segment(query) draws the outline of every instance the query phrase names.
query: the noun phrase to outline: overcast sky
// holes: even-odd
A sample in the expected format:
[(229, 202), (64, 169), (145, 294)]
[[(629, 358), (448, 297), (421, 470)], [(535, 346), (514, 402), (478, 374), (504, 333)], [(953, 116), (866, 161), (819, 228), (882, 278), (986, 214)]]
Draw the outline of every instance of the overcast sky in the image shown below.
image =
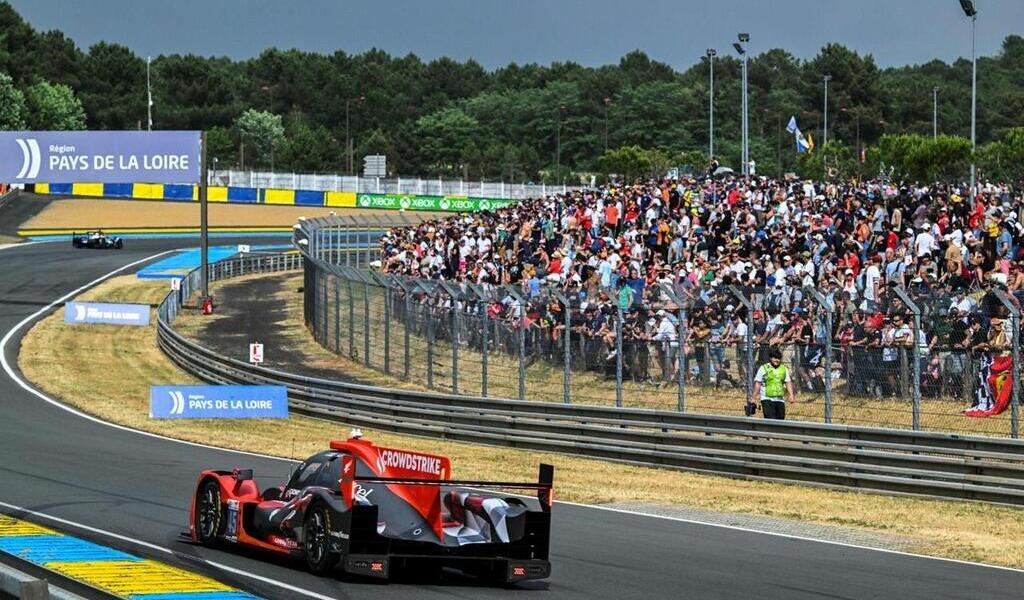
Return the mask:
[[(922, 63), (936, 57), (948, 62), (970, 54), (970, 24), (956, 0), (190, 0), (8, 0), (36, 29), (61, 29), (84, 49), (100, 40), (123, 43), (142, 56), (175, 53), (253, 57), (267, 47), (292, 48), (329, 53), (339, 49), (353, 54), (375, 47), (400, 55), (412, 52), (425, 59), (446, 55), (459, 59), (473, 58), (489, 69), (515, 62), (573, 61), (590, 66), (617, 62), (620, 56), (636, 48), (681, 70), (695, 63), (709, 46), (727, 52), (738, 31), (750, 32), (752, 53), (779, 46), (802, 58), (812, 58), (822, 45), (833, 40), (873, 56), (881, 66)], [(978, 54), (996, 54), (1005, 35), (1024, 32), (1024, 0), (974, 0), (978, 10)]]

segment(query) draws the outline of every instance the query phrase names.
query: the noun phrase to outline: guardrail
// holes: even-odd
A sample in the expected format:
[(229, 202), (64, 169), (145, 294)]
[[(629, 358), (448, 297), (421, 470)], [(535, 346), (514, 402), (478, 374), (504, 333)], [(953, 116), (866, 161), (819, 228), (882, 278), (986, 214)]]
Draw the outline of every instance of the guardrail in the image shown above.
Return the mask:
[[(774, 481), (794, 482), (827, 487), (1024, 505), (1024, 442), (1009, 439), (811, 423), (776, 421), (688, 413), (459, 396), (373, 387), (296, 375), (253, 365), (220, 355), (175, 332), (171, 325), (184, 300), (199, 285), (196, 271), (183, 280), (181, 293), (170, 293), (158, 307), (157, 344), (179, 366), (206, 382), (287, 385), (292, 409), (312, 416), (408, 434), (568, 454), (627, 463)], [(211, 268), (211, 279), (222, 279), (247, 273), (296, 269), (308, 256), (254, 257), (217, 262)]]

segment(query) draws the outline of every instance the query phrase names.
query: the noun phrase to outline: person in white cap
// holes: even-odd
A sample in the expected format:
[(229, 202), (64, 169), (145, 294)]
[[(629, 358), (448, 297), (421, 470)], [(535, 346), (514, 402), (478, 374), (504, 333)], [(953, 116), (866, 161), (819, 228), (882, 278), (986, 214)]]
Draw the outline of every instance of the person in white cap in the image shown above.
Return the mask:
[(931, 256), (938, 250), (938, 245), (931, 231), (930, 225), (926, 222), (921, 228), (915, 239), (914, 244), (916, 256), (920, 258), (926, 255)]

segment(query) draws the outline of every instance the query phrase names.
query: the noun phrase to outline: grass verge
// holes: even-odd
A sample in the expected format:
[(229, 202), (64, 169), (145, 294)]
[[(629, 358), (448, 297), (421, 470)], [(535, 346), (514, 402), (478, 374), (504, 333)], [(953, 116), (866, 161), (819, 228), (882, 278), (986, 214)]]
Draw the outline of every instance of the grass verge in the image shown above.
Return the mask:
[[(396, 435), (381, 431), (366, 431), (367, 437), (381, 444), (450, 455), (459, 478), (493, 478), (497, 472), (508, 478), (533, 479), (538, 461), (555, 464), (558, 499), (589, 503), (637, 503), (684, 506), (842, 526), (913, 539), (915, 552), (1024, 568), (1024, 511), (969, 502), (937, 501), (818, 489), (803, 486), (757, 482), (609, 463), (565, 456)], [(84, 326), (64, 325), (61, 310), (37, 323), (24, 338), (18, 364), (29, 380), (48, 393), (101, 418), (146, 431), (197, 442), (291, 458), (303, 458), (346, 432), (346, 426), (295, 416), (285, 421), (157, 421), (148, 418), (148, 389), (151, 384), (193, 382), (192, 378), (175, 367), (156, 347), (154, 327)], [(156, 304), (166, 292), (166, 282), (141, 281), (129, 276), (112, 279), (83, 294), (80, 299)], [(299, 323), (288, 332), (325, 362), (342, 360), (314, 345), (301, 325), (301, 306), (289, 309), (288, 319)], [(84, 397), (74, 392), (83, 388), (110, 391)], [(194, 335), (201, 333), (202, 324), (183, 322)], [(353, 377), (363, 374), (353, 366)], [(73, 353), (75, 361), (64, 360)]]

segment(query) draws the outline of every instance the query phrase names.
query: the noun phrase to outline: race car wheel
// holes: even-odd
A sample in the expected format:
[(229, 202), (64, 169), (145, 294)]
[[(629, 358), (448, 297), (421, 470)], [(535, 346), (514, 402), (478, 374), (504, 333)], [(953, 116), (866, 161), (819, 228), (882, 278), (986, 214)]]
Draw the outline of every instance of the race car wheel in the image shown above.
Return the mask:
[(211, 544), (216, 540), (222, 525), (222, 513), (220, 487), (216, 481), (208, 480), (200, 488), (196, 498), (195, 517), (195, 529), (198, 541), (205, 545)]
[(316, 505), (307, 513), (305, 528), (305, 557), (309, 570), (316, 575), (328, 575), (337, 564), (339, 558), (336, 553), (332, 553), (330, 549), (330, 513), (324, 505)]
[(118, 239), (115, 244), (115, 248), (118, 249), (122, 249), (123, 247), (123, 241), (122, 239)]

